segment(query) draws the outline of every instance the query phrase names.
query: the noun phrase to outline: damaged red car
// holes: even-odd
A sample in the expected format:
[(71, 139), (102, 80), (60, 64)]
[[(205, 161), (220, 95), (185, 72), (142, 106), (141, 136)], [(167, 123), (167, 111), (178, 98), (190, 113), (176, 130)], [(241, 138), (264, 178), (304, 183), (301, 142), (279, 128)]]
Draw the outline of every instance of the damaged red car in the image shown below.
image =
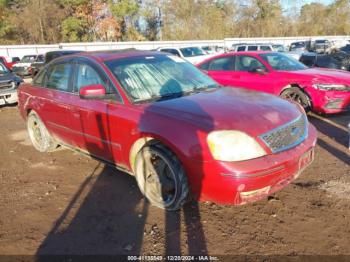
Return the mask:
[(319, 68), (309, 68), (298, 61), (284, 54), (272, 52), (232, 52), (213, 57), (197, 65), (219, 83), (223, 85), (238, 87), (274, 94), (281, 97), (295, 101), (304, 107), (305, 111), (312, 111), (317, 113), (330, 114), (338, 113), (350, 110), (350, 73), (342, 70)]
[(211, 201), (222, 204), (243, 204), (261, 199), (284, 187), (299, 175), (313, 160), (316, 132), (315, 128), (309, 123), (302, 107), (271, 95), (247, 90), (222, 87), (191, 64), (173, 55), (156, 52), (124, 50), (119, 51), (83, 53), (58, 58), (46, 66), (30, 84), (22, 84), (18, 91), (20, 112), (27, 124), (28, 133), (35, 148), (42, 152), (52, 151), (62, 146), (82, 152), (135, 176), (141, 192), (156, 206), (170, 210), (179, 209), (190, 195), (199, 201)]

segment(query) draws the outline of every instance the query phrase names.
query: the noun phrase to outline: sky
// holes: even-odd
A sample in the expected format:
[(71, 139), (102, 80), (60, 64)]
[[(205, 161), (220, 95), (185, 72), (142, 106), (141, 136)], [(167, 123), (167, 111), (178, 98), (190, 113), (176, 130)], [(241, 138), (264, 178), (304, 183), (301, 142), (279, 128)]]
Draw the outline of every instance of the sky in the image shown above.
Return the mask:
[(297, 7), (299, 10), (304, 4), (308, 4), (314, 2), (321, 3), (325, 5), (328, 5), (335, 1), (333, 0), (280, 0), (282, 5), (283, 9), (288, 9)]
[(282, 6), (283, 11), (285, 15), (291, 15), (299, 13), (301, 7), (306, 4), (315, 3), (320, 3), (326, 5), (328, 5), (334, 2), (334, 0), (280, 0), (280, 2)]

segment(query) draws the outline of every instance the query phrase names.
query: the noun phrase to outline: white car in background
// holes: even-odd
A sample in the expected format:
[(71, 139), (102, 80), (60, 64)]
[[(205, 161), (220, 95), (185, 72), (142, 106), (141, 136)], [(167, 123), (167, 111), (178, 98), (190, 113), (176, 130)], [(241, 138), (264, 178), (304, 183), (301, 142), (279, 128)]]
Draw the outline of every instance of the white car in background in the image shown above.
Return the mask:
[(193, 46), (190, 46), (186, 47), (161, 47), (156, 50), (158, 51), (165, 52), (173, 54), (186, 60), (193, 64), (197, 64), (210, 57), (214, 56), (216, 54), (207, 54), (204, 50), (199, 47)]

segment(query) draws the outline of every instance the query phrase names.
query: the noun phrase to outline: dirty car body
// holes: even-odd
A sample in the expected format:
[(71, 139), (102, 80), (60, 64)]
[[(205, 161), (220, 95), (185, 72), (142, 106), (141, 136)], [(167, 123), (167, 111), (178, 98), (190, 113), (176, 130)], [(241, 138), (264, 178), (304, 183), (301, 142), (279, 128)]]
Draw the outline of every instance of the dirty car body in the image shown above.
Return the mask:
[[(247, 90), (222, 87), (212, 80), (189, 63), (177, 57), (159, 52), (138, 51), (85, 53), (58, 58), (41, 71), (31, 84), (20, 85), (19, 94), (19, 109), (24, 119), (35, 112), (41, 119), (50, 135), (59, 143), (86, 153), (138, 177), (138, 162), (145, 147), (157, 145), (157, 152), (167, 149), (178, 162), (170, 167), (186, 173), (186, 179), (181, 178), (182, 183), (188, 183), (192, 195), (199, 200), (227, 204), (242, 204), (263, 198), (282, 188), (298, 176), (311, 163), (316, 139), (316, 130), (308, 121), (303, 110), (300, 106), (271, 95)], [(87, 78), (81, 83), (79, 73), (86, 66), (93, 70), (88, 75), (97, 77)], [(56, 70), (58, 66), (65, 76), (57, 77)], [(163, 181), (161, 180), (159, 187), (164, 187)]]
[(286, 98), (294, 100), (299, 103), (307, 110), (311, 110), (318, 113), (324, 113), (329, 114), (342, 112), (350, 110), (350, 73), (342, 70), (319, 68), (309, 68), (298, 61), (281, 53), (269, 52), (238, 52), (234, 53), (228, 53), (206, 60), (197, 66), (206, 72), (210, 76), (222, 85), (236, 86), (277, 95)]

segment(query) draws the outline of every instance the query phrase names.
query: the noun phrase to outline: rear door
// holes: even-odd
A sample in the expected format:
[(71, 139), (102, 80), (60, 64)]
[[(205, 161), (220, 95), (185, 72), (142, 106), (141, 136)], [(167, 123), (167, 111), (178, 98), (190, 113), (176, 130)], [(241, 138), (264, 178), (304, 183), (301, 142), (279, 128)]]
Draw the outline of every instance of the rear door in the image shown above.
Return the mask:
[(210, 62), (206, 71), (208, 75), (218, 82), (220, 84), (226, 86), (234, 85), (233, 71), (234, 67), (234, 56), (224, 56), (222, 57), (216, 58), (210, 61)]
[(53, 64), (40, 74), (38, 78), (43, 78), (41, 82), (43, 88), (39, 91), (40, 95), (38, 94), (40, 106), (39, 104), (40, 110), (39, 114), (48, 129), (55, 138), (67, 144), (72, 144), (73, 140), (71, 125), (71, 110), (72, 112), (71, 103), (73, 98), (72, 75), (73, 64), (68, 60), (64, 60)]

